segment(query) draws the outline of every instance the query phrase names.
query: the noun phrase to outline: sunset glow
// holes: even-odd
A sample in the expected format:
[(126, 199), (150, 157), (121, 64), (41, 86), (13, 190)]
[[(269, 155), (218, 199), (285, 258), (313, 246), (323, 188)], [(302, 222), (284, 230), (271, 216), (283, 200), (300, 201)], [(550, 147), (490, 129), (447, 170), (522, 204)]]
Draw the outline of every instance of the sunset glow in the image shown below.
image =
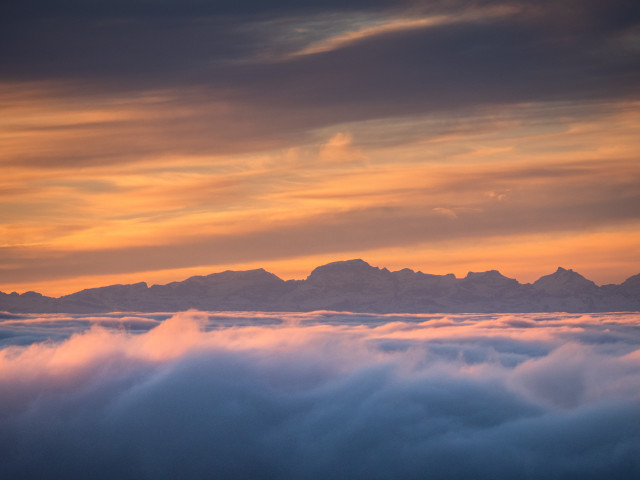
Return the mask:
[(619, 283), (640, 270), (640, 208), (638, 27), (624, 0), (601, 8), (599, 2), (542, 2), (534, 6), (517, 0), (504, 2), (373, 2), (336, 7), (322, 2), (289, 8), (263, 6), (252, 12), (233, 7), (169, 2), (160, 10), (105, 2), (90, 8), (71, 2), (67, 7), (26, 10), (16, 6), (1, 22), (5, 34), (0, 89), (0, 291), (35, 290), (54, 296), (108, 283), (165, 283), (197, 274), (262, 267), (285, 278), (304, 278), (313, 267), (328, 261), (357, 257), (390, 269), (409, 267), (429, 274), (494, 269), (529, 282), (561, 265), (576, 269), (598, 283)]
[(640, 477), (640, 7), (638, 0), (11, 0), (0, 3), (0, 479), (183, 480), (347, 480), (474, 479), (628, 480)]
[[(563, 263), (601, 284), (621, 281), (640, 270), (640, 162), (640, 122), (637, 74), (629, 69), (638, 44), (630, 18), (603, 16), (595, 2), (580, 2), (581, 16), (551, 2), (535, 7), (517, 1), (469, 7), (453, 2), (399, 2), (396, 6), (356, 5), (334, 11), (329, 7), (244, 14), (231, 10), (175, 11), (172, 46), (143, 47), (157, 33), (153, 21), (144, 22), (142, 10), (114, 7), (25, 13), (19, 8), (5, 20), (5, 31), (13, 35), (0, 77), (0, 291), (35, 289), (54, 296), (101, 284), (142, 281), (161, 283), (225, 269), (265, 268), (285, 278), (303, 278), (321, 262), (360, 257), (380, 266), (464, 275), (466, 271), (496, 268), (523, 281), (532, 281)], [(107, 45), (117, 46), (122, 29), (132, 29), (131, 44), (118, 56)], [(95, 25), (95, 43), (67, 42), (85, 34), (86, 25)], [(44, 47), (50, 62), (34, 53)], [(501, 35), (510, 50), (494, 42)], [(197, 29), (188, 26), (201, 13)], [(191, 52), (193, 42), (206, 42)]]

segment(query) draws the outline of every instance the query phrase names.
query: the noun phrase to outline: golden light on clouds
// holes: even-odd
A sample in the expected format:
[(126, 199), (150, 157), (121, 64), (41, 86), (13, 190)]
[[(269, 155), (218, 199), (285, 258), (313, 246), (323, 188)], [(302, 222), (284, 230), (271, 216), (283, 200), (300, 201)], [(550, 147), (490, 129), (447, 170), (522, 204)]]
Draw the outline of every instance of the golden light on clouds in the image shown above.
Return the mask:
[[(435, 274), (495, 268), (527, 282), (560, 264), (579, 270), (597, 282), (620, 282), (640, 268), (632, 252), (637, 251), (640, 195), (640, 111), (628, 55), (636, 43), (627, 25), (604, 25), (606, 18), (587, 5), (580, 17), (559, 6), (524, 7), (519, 2), (488, 3), (483, 8), (449, 3), (402, 2), (396, 7), (319, 8), (286, 14), (279, 10), (247, 18), (213, 14), (177, 21), (171, 42), (154, 20), (147, 23), (128, 10), (113, 17), (101, 11), (81, 24), (49, 18), (48, 29), (33, 19), (34, 40), (15, 39), (22, 49), (7, 58), (9, 75), (0, 76), (0, 290), (32, 289), (58, 294), (95, 283), (161, 282), (227, 269), (264, 267), (286, 278), (301, 278), (321, 262), (357, 257), (388, 268), (408, 267)], [(97, 43), (67, 42), (69, 38), (86, 38), (87, 25), (94, 29)], [(120, 28), (129, 31), (127, 49), (121, 46)], [(589, 44), (586, 32), (602, 39)]]
[[(625, 260), (638, 240), (638, 226), (633, 214), (615, 218), (616, 210), (636, 198), (640, 169), (632, 154), (640, 147), (636, 129), (640, 114), (629, 105), (602, 105), (586, 119), (561, 115), (566, 106), (536, 105), (497, 110), (482, 110), (463, 121), (442, 116), (415, 118), (410, 129), (403, 126), (404, 138), (392, 135), (407, 119), (347, 124), (332, 132), (320, 131), (306, 143), (264, 149), (261, 153), (208, 155), (199, 152), (209, 146), (207, 135), (195, 138), (192, 150), (167, 156), (153, 148), (142, 154), (143, 161), (131, 163), (130, 152), (141, 145), (170, 134), (167, 125), (154, 126), (146, 100), (109, 107), (79, 101), (66, 109), (61, 101), (39, 97), (29, 102), (23, 98), (11, 108), (17, 121), (9, 127), (5, 119), (3, 139), (11, 151), (31, 154), (3, 165), (1, 243), (13, 260), (3, 268), (2, 290), (37, 288), (51, 294), (67, 293), (84, 284), (138, 281), (162, 282), (219, 270), (265, 267), (286, 277), (301, 278), (321, 262), (354, 256), (391, 268), (409, 267), (435, 273), (500, 268), (505, 273), (531, 281), (557, 263), (581, 269), (600, 282), (622, 281), (635, 265)], [(24, 262), (61, 258), (59, 268), (64, 271), (64, 259), (80, 251), (107, 255), (116, 267), (114, 273), (57, 273), (49, 282), (38, 278), (38, 267), (23, 279), (12, 281), (12, 272)], [(96, 122), (115, 135), (128, 128), (108, 159), (78, 167), (55, 159), (72, 157), (97, 146), (77, 134), (78, 129), (91, 132)], [(164, 246), (177, 257), (170, 267), (159, 263), (155, 269), (127, 264), (127, 249)], [(180, 251), (196, 244), (204, 251), (209, 238), (213, 250), (221, 240), (229, 251), (202, 258), (201, 266), (194, 259), (182, 260)], [(247, 255), (233, 246), (234, 238), (250, 238), (257, 251)], [(326, 245), (304, 245), (321, 230), (327, 237)], [(275, 246), (288, 235), (291, 248), (283, 251)], [(156, 104), (159, 119), (173, 114)], [(621, 206), (606, 204), (615, 191)], [(557, 110), (561, 113), (547, 122), (541, 121)], [(570, 217), (581, 210), (578, 221)]]
[(383, 478), (416, 477), (490, 479), (536, 477), (640, 478), (638, 430), (630, 427), (640, 416), (640, 145), (640, 8), (632, 0), (505, 0), (259, 1), (145, 0), (105, 1), (33, 0), (0, 7), (0, 393), (0, 478), (76, 478), (90, 469), (96, 479), (156, 478), (169, 471), (186, 480), (217, 472), (232, 478)]

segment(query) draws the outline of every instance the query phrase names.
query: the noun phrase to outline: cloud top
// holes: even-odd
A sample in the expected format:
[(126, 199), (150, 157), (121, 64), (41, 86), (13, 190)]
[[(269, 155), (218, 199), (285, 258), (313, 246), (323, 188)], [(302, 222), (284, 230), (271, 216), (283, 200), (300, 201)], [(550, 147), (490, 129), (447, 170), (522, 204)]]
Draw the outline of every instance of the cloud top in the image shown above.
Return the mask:
[[(434, 315), (388, 316), (322, 312), (292, 314), (227, 312), (185, 312), (161, 321), (146, 315), (139, 318), (60, 316), (3, 319), (0, 327), (6, 342), (0, 353), (0, 446), (4, 452), (0, 472), (4, 478), (80, 478), (89, 472), (97, 478), (201, 478), (208, 475), (218, 478), (504, 478), (631, 478), (640, 472), (640, 433), (636, 427), (640, 418), (640, 317), (636, 314), (565, 315)], [(20, 345), (18, 339), (27, 331), (54, 332), (59, 324), (68, 326), (66, 338)]]

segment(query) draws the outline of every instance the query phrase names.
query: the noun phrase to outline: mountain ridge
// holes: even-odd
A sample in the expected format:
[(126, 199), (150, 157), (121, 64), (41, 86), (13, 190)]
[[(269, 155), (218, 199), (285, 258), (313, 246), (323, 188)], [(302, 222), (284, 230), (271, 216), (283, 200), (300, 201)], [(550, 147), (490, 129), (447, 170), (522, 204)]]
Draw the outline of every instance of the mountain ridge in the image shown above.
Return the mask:
[(640, 274), (631, 277), (622, 283), (599, 286), (573, 270), (560, 267), (553, 273), (542, 277), (532, 283), (523, 284), (494, 270), (470, 273), (459, 279), (454, 274), (434, 275), (406, 268), (396, 271), (375, 267), (360, 259), (333, 262), (316, 267), (304, 280), (284, 280), (262, 268), (243, 271), (228, 270), (160, 285), (149, 285), (144, 282), (90, 288), (59, 297), (48, 297), (35, 292), (0, 294), (0, 311), (15, 313), (99, 313), (114, 311), (174, 311), (192, 308), (207, 310), (252, 310), (285, 311), (341, 310), (382, 313), (540, 312), (558, 311), (571, 312), (629, 311), (640, 310)]

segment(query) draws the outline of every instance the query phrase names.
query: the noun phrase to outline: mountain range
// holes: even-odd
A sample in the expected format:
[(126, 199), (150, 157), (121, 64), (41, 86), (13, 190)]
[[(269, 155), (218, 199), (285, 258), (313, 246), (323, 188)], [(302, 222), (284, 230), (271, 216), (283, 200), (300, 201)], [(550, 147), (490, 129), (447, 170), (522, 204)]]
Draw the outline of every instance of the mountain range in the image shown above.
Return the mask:
[(178, 311), (192, 308), (202, 310), (219, 310), (306, 311), (327, 310), (385, 313), (539, 312), (573, 312), (640, 311), (640, 274), (632, 276), (623, 283), (599, 286), (576, 272), (562, 268), (529, 284), (522, 284), (494, 270), (468, 273), (463, 279), (452, 274), (436, 275), (417, 272), (407, 268), (397, 271), (374, 267), (361, 259), (331, 263), (315, 268), (306, 279), (285, 281), (263, 269), (243, 271), (226, 271), (205, 276), (194, 276), (183, 281), (151, 286), (141, 283), (87, 289), (58, 298), (48, 297), (35, 292), (0, 294), (0, 310), (15, 313), (97, 313), (117, 311), (137, 311), (141, 312)]

